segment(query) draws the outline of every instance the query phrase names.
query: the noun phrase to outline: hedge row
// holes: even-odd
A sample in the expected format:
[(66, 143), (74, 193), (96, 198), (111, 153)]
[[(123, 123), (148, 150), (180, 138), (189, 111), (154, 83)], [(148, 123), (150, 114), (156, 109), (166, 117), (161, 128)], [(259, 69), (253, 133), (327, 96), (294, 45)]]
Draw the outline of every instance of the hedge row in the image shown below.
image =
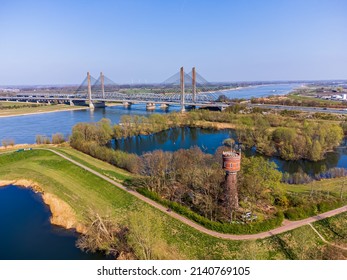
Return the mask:
[(194, 212), (188, 208), (176, 202), (172, 202), (161, 198), (157, 193), (152, 192), (145, 188), (137, 188), (136, 190), (143, 195), (167, 207), (197, 223), (203, 226), (208, 229), (219, 232), (223, 233), (238, 234), (252, 234), (267, 231), (279, 226), (283, 223), (284, 216), (282, 212), (278, 212), (273, 218), (265, 220), (261, 222), (253, 222), (249, 224), (222, 223), (220, 222), (212, 221)]
[(306, 218), (325, 212), (335, 209), (344, 205), (344, 202), (340, 200), (336, 200), (332, 201), (323, 201), (316, 204), (312, 204), (295, 207), (287, 209), (284, 213), (285, 218), (289, 220), (298, 220)]

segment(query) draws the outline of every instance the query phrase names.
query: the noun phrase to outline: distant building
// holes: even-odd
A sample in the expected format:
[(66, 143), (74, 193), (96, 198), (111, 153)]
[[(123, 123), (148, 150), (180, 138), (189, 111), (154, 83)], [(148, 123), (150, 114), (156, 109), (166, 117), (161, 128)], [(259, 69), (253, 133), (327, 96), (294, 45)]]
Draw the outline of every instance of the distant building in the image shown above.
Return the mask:
[(16, 93), (20, 91), (19, 89), (12, 89), (4, 88), (0, 88), (0, 92), (3, 92)]
[(332, 98), (332, 96), (330, 95), (325, 95), (327, 96), (322, 96), (321, 99), (323, 99), (328, 100)]
[(339, 95), (332, 95), (331, 99), (334, 100), (338, 100), (343, 99), (343, 96)]

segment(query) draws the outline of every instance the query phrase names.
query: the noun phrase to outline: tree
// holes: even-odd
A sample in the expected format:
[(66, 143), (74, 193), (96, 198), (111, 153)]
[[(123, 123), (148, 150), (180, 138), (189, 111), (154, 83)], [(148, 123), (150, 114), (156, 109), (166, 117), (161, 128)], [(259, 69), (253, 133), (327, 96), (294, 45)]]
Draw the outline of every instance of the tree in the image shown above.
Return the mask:
[(235, 140), (232, 138), (228, 138), (223, 141), (223, 145), (230, 147), (233, 147), (235, 143)]
[(121, 257), (123, 259), (134, 259), (133, 253), (131, 249), (127, 243), (126, 236), (128, 232), (127, 228), (118, 224), (114, 220), (109, 217), (101, 217), (98, 213), (91, 211), (88, 216), (88, 227), (86, 232), (80, 236), (76, 243), (77, 247), (84, 251), (94, 253), (98, 251), (102, 251), (117, 258)]
[(172, 154), (168, 152), (164, 152), (161, 150), (157, 150), (151, 153), (147, 153), (142, 156), (142, 174), (148, 176), (149, 176), (149, 188), (154, 191), (162, 195), (165, 193), (166, 188), (168, 184), (168, 180), (171, 167), (170, 163)]
[(318, 140), (314, 140), (313, 143), (310, 156), (310, 159), (314, 161), (320, 160), (322, 157), (322, 148), (320, 142)]
[(13, 147), (15, 143), (16, 142), (12, 139), (3, 139), (2, 141), (2, 145), (6, 148), (8, 147), (6, 146), (11, 146)]
[(52, 144), (60, 144), (66, 141), (65, 140), (65, 139), (63, 134), (61, 133), (55, 133), (57, 134), (53, 134), (52, 137)]
[(229, 99), (226, 95), (223, 94), (219, 95), (219, 96), (216, 101), (219, 102), (228, 102), (229, 100)]
[(243, 157), (242, 162), (242, 167), (238, 177), (240, 185), (239, 190), (241, 199), (247, 198), (255, 203), (259, 200), (263, 200), (269, 203), (271, 198), (269, 195), (274, 191), (272, 190), (277, 189), (280, 183), (282, 176), (281, 172), (276, 169), (276, 164), (265, 159), (261, 157), (251, 157), (249, 158)]
[(96, 123), (79, 123), (74, 126), (72, 130), (72, 134), (70, 138), (70, 142), (73, 147), (78, 148), (82, 146), (86, 142), (94, 142), (100, 145), (104, 145), (108, 143), (112, 139), (113, 131), (111, 125), (110, 120), (106, 119), (102, 119)]

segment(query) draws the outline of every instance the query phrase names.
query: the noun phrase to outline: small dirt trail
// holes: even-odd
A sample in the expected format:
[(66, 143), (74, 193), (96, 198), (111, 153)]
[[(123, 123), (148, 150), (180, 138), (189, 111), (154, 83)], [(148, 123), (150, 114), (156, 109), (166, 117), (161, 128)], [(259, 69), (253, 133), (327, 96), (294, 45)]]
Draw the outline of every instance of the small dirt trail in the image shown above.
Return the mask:
[(164, 213), (190, 226), (199, 231), (214, 237), (225, 239), (234, 240), (248, 240), (261, 239), (265, 238), (298, 228), (305, 225), (309, 225), (310, 223), (334, 216), (343, 212), (347, 212), (347, 205), (324, 213), (301, 220), (297, 221), (286, 221), (284, 225), (269, 231), (253, 234), (239, 235), (219, 233), (208, 229), (172, 211), (168, 212), (167, 208), (152, 200), (134, 191), (127, 188), (121, 184), (94, 170), (62, 154), (57, 151), (51, 149), (37, 148), (37, 149), (49, 151), (61, 157), (91, 173), (107, 181), (113, 185), (125, 191), (152, 206), (158, 209)]
[(323, 242), (330, 245), (331, 246), (347, 251), (347, 248), (341, 246), (330, 242), (325, 239), (318, 231), (310, 222), (309, 225), (313, 230), (320, 238)]

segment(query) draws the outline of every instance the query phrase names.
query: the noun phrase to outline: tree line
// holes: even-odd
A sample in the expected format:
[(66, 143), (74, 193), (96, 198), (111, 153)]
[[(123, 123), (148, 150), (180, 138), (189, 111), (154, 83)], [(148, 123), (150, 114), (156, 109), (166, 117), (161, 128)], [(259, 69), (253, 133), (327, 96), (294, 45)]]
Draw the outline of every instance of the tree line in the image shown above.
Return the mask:
[(346, 122), (340, 123), (309, 120), (304, 118), (300, 119), (293, 117), (271, 114), (260, 112), (249, 114), (241, 114), (237, 112), (245, 110), (243, 105), (235, 104), (237, 105), (227, 108), (226, 112), (213, 112), (205, 110), (196, 110), (184, 115), (177, 113), (173, 113), (165, 115), (154, 114), (148, 117), (140, 116), (132, 116), (126, 115), (122, 116), (120, 124), (113, 125), (113, 138), (124, 138), (132, 136), (155, 133), (161, 131), (174, 127), (183, 126), (206, 126), (206, 121), (209, 126), (213, 128), (215, 122), (229, 123), (233, 124), (239, 141), (243, 143), (244, 148), (256, 147), (258, 153), (270, 156), (278, 156), (283, 159), (290, 160), (307, 159), (313, 161), (317, 161), (323, 159), (326, 153), (339, 145), (342, 140), (347, 127)]

